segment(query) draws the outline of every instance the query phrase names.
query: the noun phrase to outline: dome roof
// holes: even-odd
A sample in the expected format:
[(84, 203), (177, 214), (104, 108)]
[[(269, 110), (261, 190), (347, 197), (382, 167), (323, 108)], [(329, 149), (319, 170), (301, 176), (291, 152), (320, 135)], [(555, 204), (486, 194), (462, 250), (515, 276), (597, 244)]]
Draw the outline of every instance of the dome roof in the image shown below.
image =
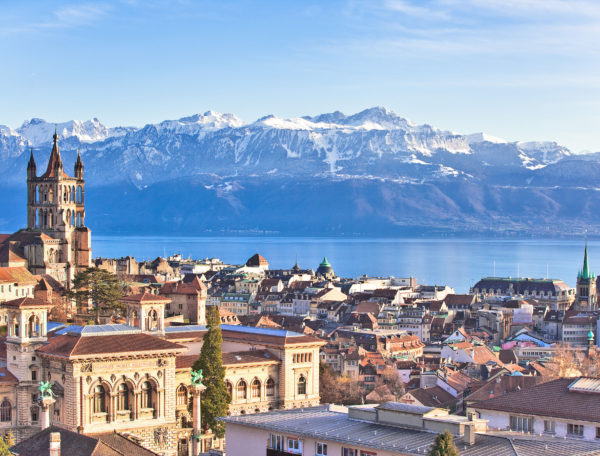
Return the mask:
[(246, 266), (251, 267), (269, 266), (268, 265), (268, 261), (261, 255), (257, 253), (247, 260), (246, 265)]
[(331, 264), (328, 261), (326, 257), (324, 257), (322, 262), (320, 263), (319, 267), (327, 268), (331, 268)]

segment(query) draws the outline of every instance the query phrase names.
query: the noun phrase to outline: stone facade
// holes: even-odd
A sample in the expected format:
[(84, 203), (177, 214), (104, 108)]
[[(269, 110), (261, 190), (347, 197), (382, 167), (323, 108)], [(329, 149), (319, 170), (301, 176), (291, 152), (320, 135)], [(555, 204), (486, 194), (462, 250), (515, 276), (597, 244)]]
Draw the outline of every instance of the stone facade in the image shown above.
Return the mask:
[(83, 177), (83, 165), (79, 156), (74, 168), (75, 177), (68, 176), (64, 171), (58, 145), (58, 137), (55, 132), (53, 146), (46, 172), (38, 177), (32, 151), (27, 170), (27, 228), (11, 235), (4, 243), (13, 253), (15, 264), (8, 264), (4, 266), (19, 266), (24, 262), (32, 273), (37, 275), (49, 274), (68, 288), (76, 274), (91, 265), (91, 232), (85, 225), (85, 205), (84, 201), (85, 185)]

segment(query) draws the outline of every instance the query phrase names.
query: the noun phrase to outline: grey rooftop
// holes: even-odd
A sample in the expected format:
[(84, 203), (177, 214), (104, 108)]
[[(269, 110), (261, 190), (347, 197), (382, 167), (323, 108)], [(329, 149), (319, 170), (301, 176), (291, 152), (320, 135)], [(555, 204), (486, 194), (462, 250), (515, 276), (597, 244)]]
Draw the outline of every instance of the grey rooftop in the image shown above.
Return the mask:
[[(401, 454), (422, 455), (427, 454), (437, 435), (436, 433), (418, 429), (405, 428), (352, 419), (345, 413), (328, 406), (321, 406), (311, 408), (279, 411), (248, 415), (222, 417), (218, 419), (228, 424), (233, 424), (257, 428), (279, 433), (287, 433), (327, 441), (332, 441), (350, 445), (394, 452)], [(512, 433), (477, 434), (475, 444), (470, 446), (460, 437), (453, 440), (462, 456), (534, 456), (543, 455), (588, 456), (600, 454), (600, 444), (576, 440), (562, 440), (539, 437), (530, 437)]]

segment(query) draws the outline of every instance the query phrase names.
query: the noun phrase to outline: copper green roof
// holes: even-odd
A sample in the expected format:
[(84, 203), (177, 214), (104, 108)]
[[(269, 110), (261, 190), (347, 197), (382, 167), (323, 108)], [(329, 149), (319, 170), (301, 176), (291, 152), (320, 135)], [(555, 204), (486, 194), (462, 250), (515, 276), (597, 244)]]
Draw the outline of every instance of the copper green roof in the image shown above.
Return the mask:
[(320, 267), (331, 267), (331, 266), (326, 257), (325, 256), (323, 260), (320, 264)]
[(578, 279), (582, 279), (587, 280), (593, 278), (593, 274), (590, 272), (588, 258), (587, 245), (587, 241), (586, 243), (584, 253), (583, 269), (582, 269), (578, 275)]
[(590, 330), (587, 337), (587, 340), (590, 341), (594, 339), (594, 335), (592, 331)]

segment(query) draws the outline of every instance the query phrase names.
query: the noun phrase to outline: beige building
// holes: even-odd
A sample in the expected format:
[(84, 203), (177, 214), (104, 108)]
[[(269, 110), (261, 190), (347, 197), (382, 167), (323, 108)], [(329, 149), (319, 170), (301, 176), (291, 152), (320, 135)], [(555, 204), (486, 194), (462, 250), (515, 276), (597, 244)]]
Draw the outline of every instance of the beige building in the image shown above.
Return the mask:
[[(165, 327), (165, 304), (172, 302), (166, 297), (143, 293), (124, 298), (127, 308), (127, 325), (68, 326), (48, 335), (47, 313), (50, 306), (43, 300), (27, 297), (2, 303), (8, 315), (8, 335), (6, 341), (6, 368), (0, 368), (0, 428), (12, 429), (19, 441), (49, 424), (84, 434), (93, 434), (116, 431), (161, 454), (173, 456), (187, 456), (192, 452), (191, 437), (195, 432), (188, 402), (192, 400), (190, 388), (190, 369), (200, 352), (207, 327), (196, 325)], [(311, 337), (287, 331), (231, 325), (223, 325), (223, 353), (227, 383), (232, 396), (231, 414), (246, 414), (280, 408), (297, 408), (319, 404), (319, 376), (318, 351), (323, 342)], [(56, 397), (54, 403), (45, 408), (38, 400), (39, 381), (51, 381)], [(210, 446), (210, 438), (201, 445)]]

